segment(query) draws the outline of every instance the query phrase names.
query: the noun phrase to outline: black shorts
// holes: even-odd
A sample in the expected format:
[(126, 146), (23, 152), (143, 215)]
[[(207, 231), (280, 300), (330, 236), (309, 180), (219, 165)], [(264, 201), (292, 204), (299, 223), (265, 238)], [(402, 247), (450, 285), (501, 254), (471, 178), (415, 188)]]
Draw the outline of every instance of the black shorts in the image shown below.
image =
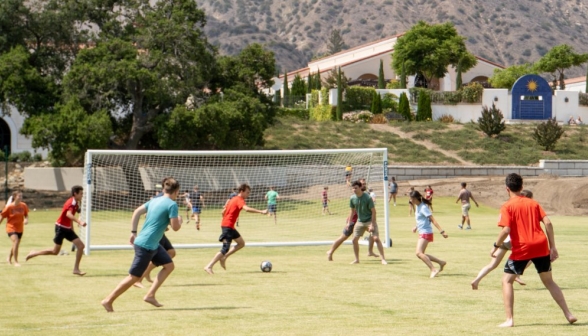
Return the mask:
[(56, 245), (62, 245), (64, 239), (69, 240), (67, 241), (73, 242), (74, 240), (79, 238), (76, 233), (72, 229), (68, 229), (60, 226), (59, 225), (55, 225), (55, 236), (53, 240)]
[(351, 176), (352, 172), (350, 171), (346, 171), (345, 173), (345, 177), (347, 177)]
[(137, 277), (141, 277), (147, 268), (151, 261), (155, 266), (159, 266), (167, 264), (172, 263), (172, 260), (168, 253), (165, 250), (163, 246), (159, 245), (157, 249), (153, 250), (149, 250), (134, 244), (135, 256), (130, 269), (129, 270), (129, 274)]
[(552, 270), (551, 267), (550, 255), (547, 256), (535, 258), (528, 260), (517, 260), (515, 261), (508, 259), (504, 267), (504, 273), (512, 274), (523, 275), (525, 269), (529, 261), (532, 261), (535, 266), (537, 273), (549, 272)]
[(167, 251), (175, 249), (169, 240), (164, 234), (159, 242), (159, 244)]
[(268, 212), (271, 213), (276, 213), (277, 211), (277, 204), (269, 204), (268, 207)]
[(7, 234), (9, 238), (13, 235), (16, 235), (20, 241), (21, 237), (22, 238), (23, 233), (21, 232), (11, 232), (7, 233)]
[(222, 242), (226, 239), (229, 244), (233, 240), (241, 237), (238, 231), (232, 228), (226, 227), (222, 227), (222, 233), (219, 238), (219, 241)]
[(348, 237), (352, 235), (353, 234), (354, 228), (355, 223), (350, 223), (349, 226), (344, 227), (342, 234)]

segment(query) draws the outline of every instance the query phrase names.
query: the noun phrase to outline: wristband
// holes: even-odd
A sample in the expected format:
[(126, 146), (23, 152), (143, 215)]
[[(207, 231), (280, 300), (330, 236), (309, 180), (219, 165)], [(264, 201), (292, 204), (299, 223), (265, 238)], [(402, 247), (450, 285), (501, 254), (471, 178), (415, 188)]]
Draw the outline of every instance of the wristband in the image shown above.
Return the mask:
[(133, 230), (130, 232), (135, 234), (138, 232), (135, 230)]
[(497, 242), (494, 242), (493, 246), (496, 248), (500, 248), (500, 246), (495, 243)]

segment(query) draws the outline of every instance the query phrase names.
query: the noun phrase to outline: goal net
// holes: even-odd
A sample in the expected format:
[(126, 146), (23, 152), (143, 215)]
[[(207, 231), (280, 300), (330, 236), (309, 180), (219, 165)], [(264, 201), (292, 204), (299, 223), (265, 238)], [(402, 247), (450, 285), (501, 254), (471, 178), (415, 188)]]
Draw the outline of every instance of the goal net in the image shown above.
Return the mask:
[[(161, 190), (161, 180), (169, 175), (180, 181), (181, 191), (177, 201), (183, 221), (182, 229), (176, 232), (169, 230), (166, 234), (176, 248), (218, 247), (222, 209), (233, 189), (246, 182), (252, 189), (246, 203), (250, 207), (262, 210), (269, 207), (265, 197), (271, 186), (278, 194), (275, 217), (242, 211), (236, 228), (249, 246), (324, 245), (332, 243), (341, 233), (350, 212), (349, 201), (352, 191), (347, 182), (364, 178), (375, 197), (377, 218), (381, 239), (385, 246), (389, 245), (387, 174), (387, 149), (377, 149), (296, 150), (278, 151), (127, 151), (91, 150), (86, 153), (84, 176), (84, 198), (82, 202), (82, 216), (89, 225), (80, 233), (86, 245), (87, 255), (91, 250), (130, 249), (129, 240), (132, 212)], [(192, 219), (183, 194), (194, 190), (196, 185), (202, 197), (199, 231)], [(139, 223), (139, 231), (144, 223), (144, 216)]]

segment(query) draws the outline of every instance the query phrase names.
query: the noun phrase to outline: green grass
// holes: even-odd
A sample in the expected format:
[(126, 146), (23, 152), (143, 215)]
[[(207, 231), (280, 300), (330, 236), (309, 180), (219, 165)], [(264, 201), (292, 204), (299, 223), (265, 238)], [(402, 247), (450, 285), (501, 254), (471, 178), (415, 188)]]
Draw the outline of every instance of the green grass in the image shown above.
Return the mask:
[(431, 141), (442, 149), (453, 152), (463, 159), (479, 165), (535, 165), (542, 159), (585, 159), (588, 155), (588, 126), (564, 126), (565, 132), (552, 152), (545, 152), (543, 148), (537, 145), (532, 137), (535, 124), (524, 124), (506, 125), (506, 130), (496, 137), (490, 139), (477, 129), (477, 125), (472, 123), (450, 125), (439, 122), (394, 122), (389, 124), (410, 135), (412, 139), (403, 139), (392, 133), (371, 130), (370, 125), (335, 122), (317, 122), (305, 121), (293, 118), (278, 118), (275, 125), (265, 131), (266, 149), (303, 149), (384, 147), (388, 148), (390, 162), (399, 162), (411, 164), (457, 164), (456, 160), (437, 151), (430, 150), (418, 142), (425, 140)]
[[(31, 249), (48, 248), (52, 243), (55, 211), (31, 213), (31, 223), (26, 227), (21, 249), (22, 268), (2, 264), (0, 289), (4, 295), (0, 325), (1, 335), (259, 335), (464, 335), (584, 335), (588, 333), (588, 313), (585, 302), (588, 281), (584, 274), (588, 217), (553, 217), (560, 258), (553, 266), (555, 280), (563, 290), (569, 306), (579, 320), (577, 325), (569, 326), (532, 268), (523, 275), (528, 286), (515, 288), (515, 329), (503, 330), (496, 327), (504, 318), (500, 286), (501, 271), (497, 269), (483, 280), (478, 291), (472, 291), (469, 284), (481, 267), (488, 263), (491, 246), (497, 235), (497, 209), (482, 206), (471, 210), (473, 231), (460, 231), (456, 227), (460, 219), (459, 207), (452, 198), (436, 198), (434, 215), (450, 236), (446, 240), (437, 234), (427, 252), (448, 261), (448, 267), (438, 278), (428, 279), (428, 268), (414, 256), (416, 235), (411, 232), (415, 219), (408, 216), (407, 198), (399, 198), (397, 207), (391, 207), (390, 220), (394, 247), (385, 251), (389, 265), (381, 266), (376, 259), (365, 258), (366, 246), (361, 246), (361, 265), (350, 265), (352, 251), (349, 245), (342, 246), (334, 256), (335, 262), (326, 261), (326, 246), (269, 248), (247, 247), (229, 259), (227, 272), (217, 267), (215, 276), (208, 275), (201, 270), (218, 249), (179, 250), (175, 262), (176, 268), (158, 293), (158, 298), (165, 306), (159, 309), (141, 302), (146, 290), (132, 288), (115, 302), (115, 313), (107, 314), (99, 303), (126, 274), (133, 257), (132, 251), (111, 251), (95, 252), (82, 260), (82, 269), (88, 273), (84, 278), (71, 275), (73, 255), (39, 257), (24, 263), (24, 257)], [(196, 234), (192, 226), (185, 226), (181, 231), (169, 233), (170, 241), (175, 242)], [(330, 227), (332, 240), (340, 234), (345, 215), (337, 214), (328, 219), (338, 225)], [(262, 260), (270, 260), (274, 266), (272, 273), (262, 273), (258, 268)], [(217, 215), (211, 228), (220, 234)], [(316, 228), (324, 224), (323, 218), (317, 216)], [(7, 253), (9, 242), (5, 237), (2, 247)], [(126, 231), (120, 241), (129, 239)]]

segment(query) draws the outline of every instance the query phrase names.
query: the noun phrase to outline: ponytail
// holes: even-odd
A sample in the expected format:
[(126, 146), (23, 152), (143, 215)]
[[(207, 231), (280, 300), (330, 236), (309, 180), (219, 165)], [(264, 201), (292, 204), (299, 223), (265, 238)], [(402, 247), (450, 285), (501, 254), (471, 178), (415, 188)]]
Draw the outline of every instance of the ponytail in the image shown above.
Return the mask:
[(420, 203), (424, 203), (429, 206), (433, 205), (432, 204), (432, 202), (430, 200), (426, 199), (421, 195), (419, 191), (415, 190), (414, 190), (410, 192), (409, 197), (412, 198), (416, 198)]

